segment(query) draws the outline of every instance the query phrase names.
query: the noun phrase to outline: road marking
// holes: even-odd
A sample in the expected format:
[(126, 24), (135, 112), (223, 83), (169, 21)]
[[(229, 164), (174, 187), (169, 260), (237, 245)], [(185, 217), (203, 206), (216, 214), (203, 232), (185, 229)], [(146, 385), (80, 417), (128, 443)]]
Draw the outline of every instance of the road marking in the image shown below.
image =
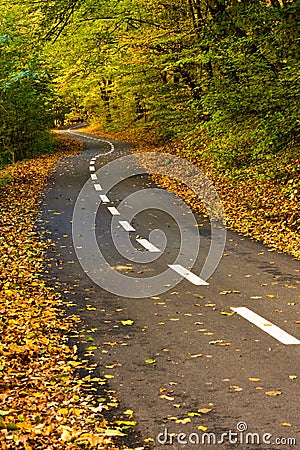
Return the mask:
[(238, 314), (259, 328), (267, 333), (280, 342), (286, 345), (299, 345), (300, 341), (283, 330), (277, 326), (270, 322), (265, 319), (249, 309), (245, 307), (231, 307), (230, 309)]
[(108, 203), (110, 202), (109, 198), (105, 195), (100, 195), (101, 202), (104, 203)]
[(89, 168), (90, 172), (95, 172), (95, 166), (90, 166)]
[(114, 207), (109, 207), (107, 208), (112, 215), (120, 215), (119, 211)]
[(94, 184), (94, 187), (96, 191), (101, 191), (102, 189), (101, 185), (99, 184)]
[(136, 231), (131, 225), (129, 222), (125, 221), (119, 221), (120, 225), (124, 228), (124, 230), (129, 232), (132, 231)]
[(113, 152), (115, 149), (114, 145), (109, 141), (107, 140), (96, 138), (88, 136), (83, 133), (78, 133), (71, 131), (71, 129), (70, 128), (65, 131), (71, 134), (79, 136), (82, 138), (84, 138), (97, 141), (99, 142), (103, 142), (109, 144), (111, 148), (111, 150), (105, 153), (100, 154), (97, 156), (104, 156), (109, 154)]
[(196, 275), (192, 273), (192, 272), (185, 268), (181, 265), (169, 265), (167, 266), (181, 275), (186, 279), (195, 285), (208, 285), (210, 284)]
[(91, 174), (91, 179), (93, 180), (97, 180), (97, 175), (95, 174)]
[(94, 157), (90, 160), (91, 165), (94, 165), (91, 163), (95, 163), (97, 159), (98, 158)]
[(140, 238), (136, 238), (137, 242), (138, 242), (145, 248), (151, 252), (159, 252), (161, 251), (146, 239)]

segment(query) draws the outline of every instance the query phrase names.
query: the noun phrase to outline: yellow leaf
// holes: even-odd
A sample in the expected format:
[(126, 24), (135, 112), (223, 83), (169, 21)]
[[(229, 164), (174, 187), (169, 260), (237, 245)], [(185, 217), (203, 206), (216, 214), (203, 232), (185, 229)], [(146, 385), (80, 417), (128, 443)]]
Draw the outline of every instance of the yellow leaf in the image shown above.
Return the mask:
[(206, 414), (212, 411), (212, 409), (208, 408), (201, 408), (203, 409), (199, 409), (198, 411), (203, 414)]
[(224, 311), (219, 312), (223, 315), (229, 316), (230, 317), (235, 314), (235, 311), (230, 312)]
[(133, 325), (134, 321), (130, 320), (122, 320), (121, 323), (123, 326), (129, 325), (129, 326)]
[(281, 426), (286, 427), (290, 427), (293, 426), (289, 423), (281, 423)]
[(138, 423), (134, 421), (119, 420), (115, 422), (117, 423), (115, 424), (119, 425), (134, 426)]
[(244, 389), (238, 386), (233, 385), (229, 387), (233, 389), (237, 392), (239, 392), (243, 390)]
[(164, 394), (160, 396), (160, 398), (165, 399), (169, 401), (173, 401), (174, 399), (174, 397), (173, 396), (169, 396), (169, 395)]
[(185, 418), (183, 419), (177, 419), (175, 423), (178, 424), (183, 424), (190, 423), (191, 421), (191, 419), (189, 418)]
[(204, 432), (206, 432), (208, 428), (208, 427), (200, 425), (200, 426), (197, 427), (198, 429)]
[(277, 390), (272, 390), (274, 391), (269, 391), (265, 392), (266, 395), (271, 396), (278, 396), (282, 394), (282, 392)]
[(62, 431), (61, 435), (61, 439), (65, 442), (67, 442), (71, 441), (72, 437), (72, 434), (69, 432), (72, 431), (69, 427), (61, 427)]
[(104, 432), (105, 435), (108, 436), (125, 436), (123, 435), (125, 434), (120, 431), (116, 429), (105, 429)]
[(259, 382), (260, 380), (260, 378), (257, 378), (253, 377), (255, 378), (250, 377), (249, 380), (253, 382)]

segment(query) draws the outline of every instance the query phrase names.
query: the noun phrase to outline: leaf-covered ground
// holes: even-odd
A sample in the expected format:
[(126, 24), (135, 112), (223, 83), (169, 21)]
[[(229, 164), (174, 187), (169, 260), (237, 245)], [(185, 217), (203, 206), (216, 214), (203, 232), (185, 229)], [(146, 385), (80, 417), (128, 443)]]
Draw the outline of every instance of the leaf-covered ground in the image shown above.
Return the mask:
[(86, 362), (79, 359), (76, 346), (70, 348), (67, 344), (66, 336), (74, 328), (78, 317), (63, 317), (59, 295), (43, 281), (42, 274), (46, 248), (50, 243), (42, 240), (36, 231), (35, 224), (42, 192), (49, 174), (60, 157), (72, 154), (81, 150), (79, 145), (64, 137), (60, 142), (60, 151), (52, 155), (21, 162), (11, 166), (0, 172), (1, 185), (0, 198), (1, 217), (0, 240), (0, 309), (1, 313), (0, 326), (0, 449), (48, 450), (90, 448), (119, 448), (111, 439), (122, 434), (118, 427), (109, 424), (101, 414), (102, 407), (96, 394), (91, 396), (86, 390), (93, 372), (81, 380), (76, 374), (79, 368), (86, 367)]
[[(239, 169), (225, 169), (218, 161), (218, 157), (213, 155), (212, 150), (208, 153), (207, 148), (213, 144), (204, 136), (193, 144), (180, 140), (172, 144), (161, 146), (153, 145), (154, 139), (151, 134), (147, 135), (141, 140), (142, 133), (138, 134), (130, 129), (127, 133), (119, 133), (112, 136), (116, 138), (136, 142), (138, 151), (162, 151), (186, 158), (201, 169), (213, 183), (222, 201), (225, 212), (228, 227), (263, 243), (272, 249), (283, 252), (289, 253), (300, 260), (300, 215), (299, 208), (300, 194), (299, 177), (300, 157), (296, 149), (277, 156), (271, 159), (263, 158), (258, 162), (250, 164)], [(162, 186), (181, 196), (194, 210), (203, 211), (203, 205), (192, 191), (175, 180), (154, 176), (155, 181)], [(96, 126), (83, 130), (103, 135), (103, 131)]]
[[(125, 447), (113, 440), (122, 434), (122, 428), (116, 423), (110, 424), (105, 417), (107, 413), (98, 396), (86, 391), (87, 386), (93, 386), (93, 368), (78, 357), (76, 345), (70, 349), (66, 336), (76, 327), (77, 317), (63, 317), (59, 294), (46, 284), (42, 275), (45, 261), (45, 250), (51, 243), (41, 239), (35, 228), (39, 204), (42, 199), (41, 194), (49, 175), (60, 157), (80, 151), (80, 147), (64, 137), (60, 145), (62, 152), (13, 165), (0, 172), (0, 206), (1, 210), (0, 247), (0, 334), (0, 443), (2, 449), (49, 450), (91, 448), (116, 449)], [(158, 148), (159, 151), (167, 151), (189, 159), (207, 173), (214, 183), (224, 204), (229, 226), (262, 241), (271, 247), (300, 257), (299, 239), (298, 180), (292, 177), (284, 183), (270, 177), (260, 177), (257, 166), (249, 167), (234, 178), (221, 171), (201, 150), (190, 152), (180, 144)], [(201, 205), (192, 192), (173, 180), (160, 178), (156, 179), (161, 185), (178, 193), (195, 209), (201, 209)], [(81, 379), (76, 373), (82, 367), (90, 374)], [(151, 146), (143, 144), (138, 150), (155, 150)], [(107, 380), (97, 379), (97, 383), (104, 384)], [(262, 164), (260, 171), (268, 170)]]

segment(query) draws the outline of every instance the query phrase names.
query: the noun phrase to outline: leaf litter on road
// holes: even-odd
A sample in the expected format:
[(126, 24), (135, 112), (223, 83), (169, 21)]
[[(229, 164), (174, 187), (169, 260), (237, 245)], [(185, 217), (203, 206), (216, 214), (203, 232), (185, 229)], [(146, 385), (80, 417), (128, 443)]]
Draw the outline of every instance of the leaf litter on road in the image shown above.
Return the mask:
[[(42, 192), (49, 175), (61, 157), (74, 154), (81, 150), (81, 145), (63, 137), (60, 141), (60, 152), (15, 164), (5, 169), (9, 176), (10, 182), (1, 189), (0, 203), (1, 213), (0, 244), (0, 309), (1, 313), (0, 326), (1, 339), (0, 348), (0, 398), (1, 402), (0, 421), (0, 445), (2, 449), (11, 449), (22, 448), (26, 450), (46, 449), (51, 450), (89, 448), (120, 448), (113, 444), (112, 437), (124, 436), (117, 423), (109, 424), (100, 412), (108, 406), (98, 401), (97, 396), (86, 394), (82, 386), (91, 384), (91, 377), (83, 380), (76, 375), (76, 370), (87, 368), (91, 372), (94, 367), (88, 367), (87, 361), (80, 360), (77, 354), (77, 346), (70, 347), (64, 335), (70, 334), (77, 335), (76, 324), (79, 320), (77, 316), (62, 317), (63, 304), (58, 293), (44, 281), (45, 250), (52, 244), (46, 236), (40, 237), (35, 226)], [(90, 351), (98, 348), (90, 346)]]

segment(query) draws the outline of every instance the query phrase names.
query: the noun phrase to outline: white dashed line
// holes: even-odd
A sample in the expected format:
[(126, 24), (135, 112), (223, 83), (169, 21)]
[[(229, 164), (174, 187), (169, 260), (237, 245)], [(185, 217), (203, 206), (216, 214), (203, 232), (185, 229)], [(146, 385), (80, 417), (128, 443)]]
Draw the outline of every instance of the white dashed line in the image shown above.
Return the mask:
[(209, 283), (208, 283), (187, 269), (180, 265), (169, 265), (167, 266), (181, 275), (186, 279), (195, 285), (209, 285)]
[(136, 240), (145, 248), (151, 252), (159, 252), (161, 251), (146, 239), (138, 238)]
[(105, 195), (100, 195), (101, 202), (104, 203), (108, 203), (110, 202), (109, 198)]
[(103, 142), (109, 144), (111, 148), (109, 152), (103, 153), (97, 156), (104, 156), (109, 154), (113, 152), (115, 149), (114, 145), (109, 141), (107, 140), (102, 139), (89, 136), (83, 133), (78, 133), (71, 131), (70, 127), (69, 129), (66, 130), (68, 133), (79, 136), (82, 138), (83, 138), (100, 142)]
[(107, 207), (107, 208), (112, 215), (120, 215), (119, 211), (114, 207)]
[(283, 330), (277, 326), (270, 322), (265, 319), (249, 309), (245, 307), (231, 307), (230, 309), (238, 314), (259, 328), (267, 333), (280, 342), (286, 345), (299, 345), (300, 341)]
[(124, 230), (129, 232), (132, 231), (132, 232), (136, 231), (131, 225), (128, 221), (119, 221), (120, 225), (124, 228)]
[[(180, 265), (169, 265), (169, 267), (181, 275), (189, 281), (195, 285), (208, 285), (208, 283), (182, 266)], [(95, 163), (98, 157), (107, 155), (111, 153), (115, 150), (114, 145), (109, 141), (89, 136), (79, 133), (73, 132), (69, 129), (70, 130), (66, 130), (71, 134), (77, 135), (84, 138), (100, 142), (104, 142), (109, 144), (111, 148), (108, 152), (101, 154), (101, 153), (95, 157), (91, 158), (89, 168), (89, 172), (95, 172)], [(136, 238), (136, 241), (141, 245), (148, 251), (152, 252), (161, 253), (160, 249), (159, 249), (146, 239), (140, 238)], [(131, 225), (128, 221), (119, 221), (119, 223), (125, 231), (130, 232), (136, 231)], [(119, 211), (114, 207), (107, 207), (108, 211), (114, 216), (120, 215)], [(102, 203), (108, 203), (110, 202), (109, 198), (105, 195), (99, 195), (100, 199)], [(102, 189), (101, 184), (94, 184), (95, 191), (101, 191)], [(94, 181), (98, 179), (96, 174), (92, 173), (90, 178)]]

